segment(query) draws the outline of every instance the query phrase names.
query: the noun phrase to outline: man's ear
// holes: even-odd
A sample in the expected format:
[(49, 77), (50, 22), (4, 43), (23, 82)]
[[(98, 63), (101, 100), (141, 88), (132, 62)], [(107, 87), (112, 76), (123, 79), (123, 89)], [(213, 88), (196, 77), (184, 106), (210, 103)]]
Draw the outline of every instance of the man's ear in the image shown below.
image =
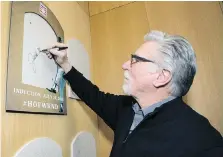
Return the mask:
[(163, 69), (161, 73), (160, 72), (156, 79), (157, 80), (153, 81), (153, 85), (157, 88), (162, 87), (169, 83), (171, 81), (172, 77), (172, 75), (170, 71), (168, 70)]

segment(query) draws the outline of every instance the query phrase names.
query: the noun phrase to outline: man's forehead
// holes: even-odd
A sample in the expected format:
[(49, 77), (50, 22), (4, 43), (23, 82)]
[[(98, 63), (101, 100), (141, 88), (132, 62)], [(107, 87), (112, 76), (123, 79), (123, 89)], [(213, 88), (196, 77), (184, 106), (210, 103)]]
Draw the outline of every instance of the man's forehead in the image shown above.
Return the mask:
[(149, 56), (153, 55), (151, 56), (157, 55), (157, 51), (158, 47), (159, 46), (157, 42), (153, 41), (147, 41), (143, 43), (136, 51), (137, 56), (138, 55)]

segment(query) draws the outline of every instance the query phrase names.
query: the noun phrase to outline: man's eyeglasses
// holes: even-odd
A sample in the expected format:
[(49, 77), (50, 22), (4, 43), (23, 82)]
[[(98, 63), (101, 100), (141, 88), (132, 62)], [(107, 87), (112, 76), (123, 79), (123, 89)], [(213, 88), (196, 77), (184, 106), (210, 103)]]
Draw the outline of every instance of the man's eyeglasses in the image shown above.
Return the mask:
[(133, 64), (139, 62), (147, 62), (156, 63), (154, 61), (141, 57), (137, 55), (131, 54), (131, 67), (132, 65)]
[(131, 68), (133, 64), (139, 62), (150, 62), (155, 64), (159, 67), (161, 68), (162, 73), (165, 71), (169, 71), (170, 73), (170, 71), (164, 68), (158, 63), (154, 61), (144, 58), (134, 54), (131, 54)]

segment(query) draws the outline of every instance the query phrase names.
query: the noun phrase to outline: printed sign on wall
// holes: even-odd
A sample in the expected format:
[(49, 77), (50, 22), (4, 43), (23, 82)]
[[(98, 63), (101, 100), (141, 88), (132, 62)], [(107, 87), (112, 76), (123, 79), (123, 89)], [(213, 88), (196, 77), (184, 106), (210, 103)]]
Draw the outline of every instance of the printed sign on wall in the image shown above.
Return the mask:
[[(48, 19), (40, 14), (39, 13), (40, 2), (13, 2), (12, 7), (10, 35), (8, 63), (6, 105), (6, 111), (22, 112), (41, 113), (62, 114), (66, 114), (66, 96), (65, 81), (63, 78), (64, 71), (60, 68), (54, 60), (47, 57), (46, 52), (41, 50), (45, 49), (57, 42), (59, 38), (57, 37), (63, 38), (63, 31), (59, 23), (53, 14), (48, 8)], [(19, 23), (16, 21), (22, 21)]]
[(40, 14), (41, 14), (45, 17), (47, 17), (47, 8), (44, 4), (40, 2), (40, 9), (39, 7)]

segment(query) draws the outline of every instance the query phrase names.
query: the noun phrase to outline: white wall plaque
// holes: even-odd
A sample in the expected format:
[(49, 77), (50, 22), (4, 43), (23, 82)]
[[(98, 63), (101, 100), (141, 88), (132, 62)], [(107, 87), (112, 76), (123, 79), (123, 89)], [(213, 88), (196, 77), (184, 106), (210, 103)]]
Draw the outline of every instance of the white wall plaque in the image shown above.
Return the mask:
[(62, 150), (61, 148), (56, 142), (49, 138), (45, 137), (41, 138), (38, 138), (31, 141), (30, 141), (26, 144), (20, 149), (16, 153), (14, 157), (62, 157)]
[(94, 138), (92, 134), (88, 132), (83, 132), (85, 131), (78, 133), (72, 142), (71, 147), (71, 157), (96, 157), (96, 143)]

